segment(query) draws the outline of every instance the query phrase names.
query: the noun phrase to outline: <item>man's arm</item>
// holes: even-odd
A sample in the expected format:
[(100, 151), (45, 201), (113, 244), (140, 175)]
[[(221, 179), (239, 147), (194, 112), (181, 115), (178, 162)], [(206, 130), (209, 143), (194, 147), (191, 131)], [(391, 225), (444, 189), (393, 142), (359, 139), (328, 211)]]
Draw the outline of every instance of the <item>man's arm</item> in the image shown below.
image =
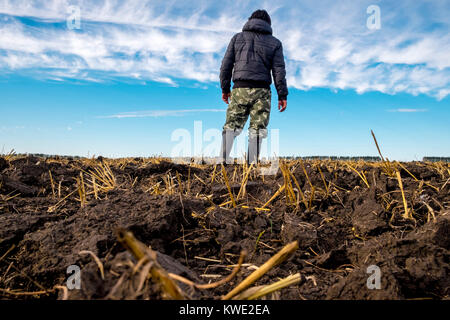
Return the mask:
[(286, 101), (287, 99), (288, 91), (286, 81), (286, 77), (285, 64), (282, 45), (280, 42), (280, 46), (276, 49), (273, 62), (273, 66), (272, 71), (274, 82), (278, 95), (278, 101)]
[(229, 94), (230, 92), (232, 72), (234, 66), (235, 58), (234, 50), (234, 46), (236, 35), (231, 39), (231, 40), (227, 48), (224, 58), (223, 58), (220, 70), (220, 81), (223, 95), (224, 94)]

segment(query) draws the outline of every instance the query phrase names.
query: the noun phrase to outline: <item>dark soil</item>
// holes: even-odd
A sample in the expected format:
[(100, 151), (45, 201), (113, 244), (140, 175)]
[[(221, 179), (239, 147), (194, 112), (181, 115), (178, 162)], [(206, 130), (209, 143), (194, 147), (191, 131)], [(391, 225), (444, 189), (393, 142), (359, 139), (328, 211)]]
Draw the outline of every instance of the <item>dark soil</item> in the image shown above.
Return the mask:
[[(239, 199), (236, 209), (231, 204), (219, 206), (230, 199), (220, 168), (211, 165), (177, 164), (159, 159), (110, 159), (59, 160), (28, 157), (6, 159), (0, 158), (0, 299), (63, 299), (64, 291), (53, 287), (66, 285), (68, 267), (75, 264), (81, 268), (81, 290), (68, 290), (68, 299), (134, 299), (161, 298), (155, 285), (148, 281), (140, 288), (139, 272), (135, 272), (137, 261), (116, 240), (115, 232), (119, 227), (132, 231), (136, 238), (158, 252), (158, 262), (169, 272), (180, 275), (197, 283), (215, 282), (228, 275), (243, 249), (248, 252), (245, 265), (233, 280), (212, 290), (194, 290), (183, 284), (179, 286), (193, 299), (220, 298), (289, 242), (297, 240), (300, 247), (289, 259), (266, 274), (255, 285), (268, 284), (295, 273), (301, 273), (302, 282), (268, 296), (273, 299), (448, 299), (450, 291), (450, 172), (447, 164), (403, 163), (410, 173), (400, 167), (405, 195), (413, 219), (403, 219), (404, 207), (397, 177), (387, 175), (380, 163), (359, 163), (355, 169), (365, 172), (370, 188), (342, 162), (311, 161), (305, 163), (306, 176), (299, 162), (289, 163), (308, 204), (300, 201), (299, 205), (287, 203), (285, 191), (267, 206), (271, 211), (258, 211), (285, 182), (279, 170), (276, 176), (262, 176), (251, 173), (244, 198)], [(89, 183), (89, 174), (103, 163), (108, 163), (118, 184), (108, 192), (99, 190), (97, 200)], [(226, 168), (232, 191), (237, 197), (243, 176), (243, 165), (231, 165)], [(381, 271), (381, 289), (369, 289), (367, 267), (377, 265)], [(82, 170), (87, 196), (84, 206), (79, 200), (78, 182)], [(93, 252), (104, 264), (104, 280), (92, 255), (79, 253), (84, 250)]]

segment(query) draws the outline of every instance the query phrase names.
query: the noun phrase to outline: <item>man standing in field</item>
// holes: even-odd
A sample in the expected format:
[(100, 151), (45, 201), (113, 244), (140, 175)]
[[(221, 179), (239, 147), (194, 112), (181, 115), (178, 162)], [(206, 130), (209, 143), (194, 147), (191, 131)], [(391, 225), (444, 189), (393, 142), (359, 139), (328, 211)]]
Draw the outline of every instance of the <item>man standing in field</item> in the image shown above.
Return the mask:
[[(225, 124), (223, 128), (222, 138), (221, 159), (223, 163), (230, 163), (229, 156), (235, 139), (241, 132), (250, 114), (250, 121), (247, 160), (249, 164), (258, 162), (262, 139), (267, 137), (267, 128), (269, 120), (271, 105), (271, 93), (270, 86), (272, 82), (271, 71), (278, 96), (278, 108), (281, 113), (286, 109), (288, 91), (286, 81), (286, 75), (282, 44), (278, 39), (272, 36), (271, 20), (269, 14), (264, 10), (255, 10), (239, 34), (234, 35), (229, 44), (221, 65), (220, 74), (223, 101), (229, 105), (227, 111)], [(235, 85), (230, 93), (231, 77)]]

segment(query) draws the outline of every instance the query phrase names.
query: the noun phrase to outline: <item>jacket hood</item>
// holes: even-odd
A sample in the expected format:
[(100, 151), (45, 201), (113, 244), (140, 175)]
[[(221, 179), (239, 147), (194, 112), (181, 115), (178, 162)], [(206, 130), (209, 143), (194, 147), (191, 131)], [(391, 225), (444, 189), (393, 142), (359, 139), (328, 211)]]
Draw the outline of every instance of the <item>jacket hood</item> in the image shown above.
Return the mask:
[(242, 30), (245, 31), (250, 31), (255, 32), (268, 34), (272, 34), (272, 29), (269, 23), (261, 19), (254, 18), (247, 21)]

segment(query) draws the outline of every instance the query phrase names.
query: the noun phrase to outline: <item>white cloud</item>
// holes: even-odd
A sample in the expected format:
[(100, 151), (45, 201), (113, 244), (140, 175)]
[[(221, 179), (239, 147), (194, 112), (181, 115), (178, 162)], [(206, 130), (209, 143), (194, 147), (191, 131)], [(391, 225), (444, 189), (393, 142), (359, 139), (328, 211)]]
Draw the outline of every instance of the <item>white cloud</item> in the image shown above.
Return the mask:
[(184, 110), (154, 110), (144, 111), (128, 112), (120, 113), (112, 115), (105, 116), (101, 116), (98, 118), (114, 118), (118, 119), (129, 118), (144, 118), (149, 117), (156, 118), (160, 117), (177, 116), (184, 116), (187, 114), (194, 113), (217, 112), (225, 112), (225, 109), (186, 109)]
[[(152, 80), (176, 86), (180, 79), (194, 80), (203, 83), (217, 83), (220, 64), (225, 49), (231, 36), (240, 30), (251, 12), (258, 7), (265, 7), (272, 16), (274, 35), (282, 40), (287, 61), (288, 85), (305, 91), (316, 86), (334, 89), (353, 89), (360, 93), (376, 91), (392, 94), (400, 92), (431, 95), (441, 100), (450, 94), (450, 37), (448, 20), (449, 2), (444, 0), (437, 0), (424, 3), (409, 0), (395, 1), (381, 0), (377, 2), (381, 9), (382, 29), (369, 31), (366, 26), (366, 8), (374, 1), (330, 0), (307, 0), (294, 3), (290, 1), (238, 2), (229, 0), (219, 1), (182, 1), (130, 0), (80, 1), (58, 0), (39, 1), (23, 0), (0, 0), (0, 37), (0, 70), (7, 72), (20, 72), (24, 70), (37, 70), (35, 74), (43, 78), (59, 81), (70, 78), (87, 81), (107, 81), (118, 77), (143, 81)], [(81, 30), (68, 30), (65, 26), (69, 5), (79, 4), (81, 11)], [(36, 22), (32, 25), (23, 23), (18, 17), (32, 17)]]
[(26, 127), (22, 125), (17, 125), (15, 126), (1, 126), (0, 129), (0, 133), (1, 131), (6, 132), (16, 132), (16, 131), (25, 129)]
[(391, 109), (387, 111), (391, 112), (408, 113), (415, 113), (422, 112), (426, 112), (429, 110), (427, 109), (423, 109), (405, 108), (400, 108), (396, 109)]

